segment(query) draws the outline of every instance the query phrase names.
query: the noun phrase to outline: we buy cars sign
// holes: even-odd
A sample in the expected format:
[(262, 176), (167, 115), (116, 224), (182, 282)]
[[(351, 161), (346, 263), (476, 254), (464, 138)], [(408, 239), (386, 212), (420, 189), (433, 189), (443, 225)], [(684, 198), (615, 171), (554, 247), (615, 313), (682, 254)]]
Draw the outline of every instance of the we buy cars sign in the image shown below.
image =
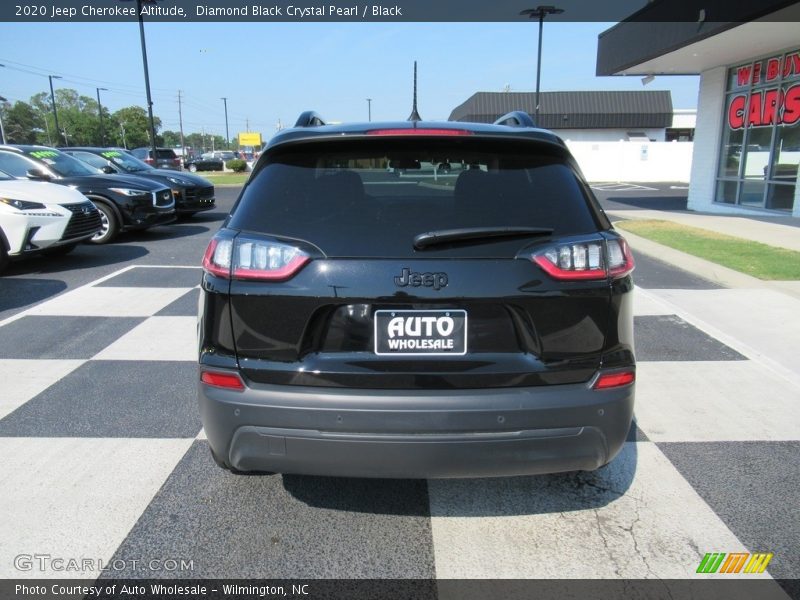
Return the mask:
[[(727, 116), (728, 126), (732, 129), (741, 129), (745, 127), (757, 127), (775, 124), (784, 125), (792, 125), (800, 121), (800, 65), (800, 50), (741, 66), (735, 69), (735, 87), (760, 87), (775, 81), (775, 87), (765, 87), (733, 96), (730, 102)], [(794, 82), (794, 84), (781, 86), (781, 82)]]

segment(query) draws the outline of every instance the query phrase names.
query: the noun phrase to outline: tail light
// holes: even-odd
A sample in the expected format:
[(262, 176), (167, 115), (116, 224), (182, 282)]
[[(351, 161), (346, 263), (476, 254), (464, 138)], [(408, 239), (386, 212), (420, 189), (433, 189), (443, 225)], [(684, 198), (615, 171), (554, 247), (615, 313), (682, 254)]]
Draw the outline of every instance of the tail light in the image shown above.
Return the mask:
[(634, 260), (625, 240), (620, 237), (607, 240), (597, 240), (560, 244), (535, 252), (530, 258), (553, 278), (561, 280), (596, 280), (608, 278), (616, 279), (626, 276), (634, 270)]
[(472, 131), (459, 129), (433, 128), (393, 128), (389, 129), (381, 129), (367, 130), (366, 135), (391, 136), (459, 136), (472, 135)]
[(209, 244), (203, 258), (203, 267), (209, 274), (229, 279), (276, 281), (284, 281), (294, 276), (311, 258), (307, 253), (295, 246), (275, 241), (239, 236), (234, 239), (225, 237), (214, 237)]
[(630, 371), (626, 371), (602, 374), (597, 378), (592, 387), (594, 390), (607, 389), (625, 386), (631, 384), (635, 381), (635, 372), (631, 370)]

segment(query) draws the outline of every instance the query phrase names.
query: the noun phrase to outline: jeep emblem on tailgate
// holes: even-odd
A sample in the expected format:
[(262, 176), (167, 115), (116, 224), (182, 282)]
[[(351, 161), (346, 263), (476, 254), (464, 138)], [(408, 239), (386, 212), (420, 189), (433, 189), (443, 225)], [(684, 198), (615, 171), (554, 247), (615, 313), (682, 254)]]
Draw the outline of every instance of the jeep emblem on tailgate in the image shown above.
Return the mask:
[(403, 268), (400, 276), (394, 276), (394, 282), (399, 287), (404, 287), (408, 286), (417, 287), (432, 287), (436, 290), (440, 290), (448, 285), (448, 278), (446, 273), (442, 272), (427, 272), (423, 273), (417, 272), (411, 272), (409, 268)]

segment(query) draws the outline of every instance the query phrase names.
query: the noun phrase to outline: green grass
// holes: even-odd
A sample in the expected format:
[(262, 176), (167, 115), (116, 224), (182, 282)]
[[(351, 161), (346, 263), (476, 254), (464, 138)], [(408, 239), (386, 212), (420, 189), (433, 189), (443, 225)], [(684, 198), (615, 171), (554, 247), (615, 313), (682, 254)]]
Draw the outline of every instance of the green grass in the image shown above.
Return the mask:
[(249, 176), (249, 173), (231, 173), (208, 171), (198, 171), (197, 174), (200, 175), (215, 184), (222, 184), (241, 185), (245, 183)]
[(616, 223), (615, 227), (653, 241), (704, 259), (763, 280), (800, 280), (800, 252), (778, 248), (764, 244), (663, 220), (629, 220)]

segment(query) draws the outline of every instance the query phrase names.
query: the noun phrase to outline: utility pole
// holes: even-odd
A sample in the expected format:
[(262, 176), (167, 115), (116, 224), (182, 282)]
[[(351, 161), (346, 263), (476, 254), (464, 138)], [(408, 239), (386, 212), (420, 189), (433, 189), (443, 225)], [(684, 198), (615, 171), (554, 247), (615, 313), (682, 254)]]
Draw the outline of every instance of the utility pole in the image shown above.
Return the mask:
[(105, 146), (105, 138), (104, 133), (103, 122), (102, 107), (100, 99), (100, 90), (109, 91), (105, 88), (101, 88), (96, 88), (97, 94), (98, 109), (100, 129), (100, 136), (101, 146)]
[[(5, 133), (2, 120), (2, 116), (0, 114), (0, 139), (2, 140), (2, 144), (6, 144), (6, 140)], [(7, 102), (7, 98), (0, 96), (0, 102), (4, 102), (3, 103)]]
[(178, 100), (179, 118), (179, 122), (180, 140), (183, 157), (186, 158), (185, 150), (184, 135), (182, 123), (182, 105), (181, 90), (178, 90)]
[(54, 95), (54, 90), (52, 80), (55, 79), (61, 79), (61, 76), (53, 75), (48, 75), (49, 82), (50, 86), (51, 96), (51, 100), (54, 116), (56, 135), (56, 144), (58, 144), (58, 138), (60, 131), (58, 122), (58, 118), (56, 105)]
[(225, 143), (227, 149), (229, 146), (229, 135), (228, 122), (227, 101), (227, 97), (221, 97), (224, 103), (225, 117), (225, 126), (226, 134)]
[(120, 123), (120, 124), (122, 139), (123, 148), (127, 149), (126, 138), (125, 128), (123, 123)]
[(249, 118), (250, 117), (246, 118), (246, 131), (248, 132), (250, 131), (249, 126)]
[(368, 121), (371, 122), (371, 104), (372, 100), (371, 98), (367, 98), (368, 106)]

